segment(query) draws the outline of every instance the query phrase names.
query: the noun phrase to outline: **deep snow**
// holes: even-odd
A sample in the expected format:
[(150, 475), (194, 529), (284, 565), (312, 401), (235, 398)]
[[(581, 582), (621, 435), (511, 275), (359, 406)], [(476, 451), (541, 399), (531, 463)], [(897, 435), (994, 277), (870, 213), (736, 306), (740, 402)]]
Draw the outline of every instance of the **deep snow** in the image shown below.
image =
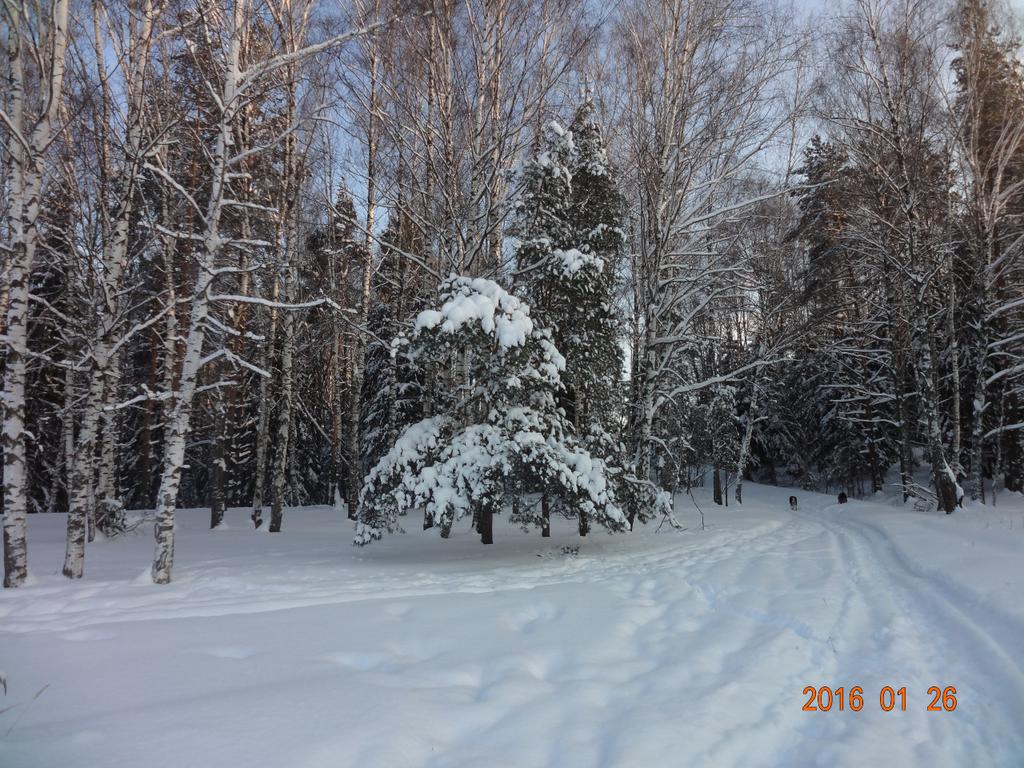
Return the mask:
[[(685, 531), (647, 529), (613, 537), (597, 531), (582, 542), (561, 519), (550, 541), (496, 523), (496, 544), (485, 548), (462, 526), (448, 542), (414, 529), (363, 549), (351, 547), (351, 524), (330, 508), (288, 509), (281, 535), (252, 531), (245, 510), (229, 510), (225, 530), (208, 531), (206, 510), (180, 512), (175, 581), (164, 588), (149, 584), (150, 534), (89, 545), (85, 580), (72, 584), (60, 577), (64, 515), (30, 517), (30, 586), (0, 593), (0, 665), (9, 689), (0, 699), (0, 766), (82, 768), (380, 766), (551, 767), (596, 766), (1024, 766), (1024, 560), (1024, 500), (1002, 497), (996, 510), (969, 510), (947, 517), (802, 493), (798, 512), (787, 509), (789, 490), (748, 486), (744, 506), (714, 507), (698, 494), (709, 527), (702, 531), (689, 498), (676, 503)], [(805, 685), (863, 686), (863, 711), (803, 712)], [(957, 687), (956, 712), (926, 712), (931, 685)], [(908, 711), (882, 712), (877, 702), (884, 685), (907, 686)]]

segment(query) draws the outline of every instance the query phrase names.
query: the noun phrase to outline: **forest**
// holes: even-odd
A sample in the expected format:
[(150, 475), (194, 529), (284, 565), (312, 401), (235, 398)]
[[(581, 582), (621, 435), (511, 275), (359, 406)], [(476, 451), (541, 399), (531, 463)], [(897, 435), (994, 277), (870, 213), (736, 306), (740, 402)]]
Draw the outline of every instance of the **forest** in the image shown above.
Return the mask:
[(547, 536), (553, 515), (572, 519), (581, 536), (651, 521), (673, 524), (672, 497), (708, 482), (717, 505), (742, 505), (744, 480), (865, 497), (893, 487), (907, 505), (948, 513), (1024, 489), (1024, 81), (1017, 13), (995, 0), (847, 0), (826, 10), (768, 0), (408, 0), (2, 0), (0, 118), (0, 370), (2, 374), (4, 587), (24, 584), (31, 555), (28, 516), (67, 512), (66, 577), (82, 578), (91, 541), (148, 526), (156, 533), (152, 581), (172, 581), (176, 510), (208, 506), (210, 528), (221, 527), (227, 507), (251, 509), (252, 526), (287, 533), (289, 506), (330, 505), (351, 519), (358, 546), (421, 523), (444, 539), (466, 517), (486, 545), (498, 514)]

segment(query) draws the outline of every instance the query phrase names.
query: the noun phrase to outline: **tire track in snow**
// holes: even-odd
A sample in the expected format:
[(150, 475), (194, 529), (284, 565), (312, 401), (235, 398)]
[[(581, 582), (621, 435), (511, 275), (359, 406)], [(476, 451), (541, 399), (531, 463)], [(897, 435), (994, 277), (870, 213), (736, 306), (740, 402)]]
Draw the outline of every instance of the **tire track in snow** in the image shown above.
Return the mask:
[[(869, 621), (860, 623), (847, 638), (854, 664), (834, 686), (862, 684), (869, 664), (872, 674), (888, 674), (888, 680), (878, 679), (878, 685), (907, 686), (908, 712), (899, 712), (906, 736), (917, 743), (916, 758), (940, 755), (952, 765), (977, 764), (978, 754), (985, 754), (991, 765), (1019, 766), (1024, 763), (1024, 745), (1019, 734), (1019, 719), (1024, 712), (1024, 676), (1019, 663), (1021, 635), (1006, 635), (997, 616), (949, 596), (944, 587), (911, 565), (883, 531), (857, 518), (854, 505), (840, 517), (838, 505), (825, 505), (814, 518), (798, 512), (801, 519), (818, 524), (835, 539)], [(957, 686), (959, 706), (955, 712), (926, 712), (926, 706), (931, 699), (925, 692), (931, 686)], [(878, 663), (896, 664), (898, 668), (878, 669)], [(893, 713), (886, 715), (887, 724), (894, 722)], [(865, 684), (865, 697), (872, 693)]]
[[(765, 697), (755, 717), (724, 732), (701, 755), (704, 765), (806, 765), (806, 753), (795, 760), (779, 759), (808, 725), (807, 714), (800, 711), (800, 693), (805, 684), (836, 676), (838, 666), (829, 636), (845, 603), (817, 605), (822, 585), (839, 581), (833, 547), (820, 547), (821, 527), (791, 517), (779, 530), (759, 541), (755, 551), (747, 557), (740, 572), (731, 580), (739, 585), (715, 604), (741, 623), (730, 631), (747, 637), (724, 661), (723, 669), (737, 672), (737, 696), (750, 696), (751, 685)], [(766, 601), (762, 608), (752, 610), (748, 605), (752, 590)], [(757, 759), (751, 762), (750, 743), (757, 743)], [(818, 628), (831, 618), (828, 631)], [(716, 578), (714, 572), (709, 570), (708, 578)]]

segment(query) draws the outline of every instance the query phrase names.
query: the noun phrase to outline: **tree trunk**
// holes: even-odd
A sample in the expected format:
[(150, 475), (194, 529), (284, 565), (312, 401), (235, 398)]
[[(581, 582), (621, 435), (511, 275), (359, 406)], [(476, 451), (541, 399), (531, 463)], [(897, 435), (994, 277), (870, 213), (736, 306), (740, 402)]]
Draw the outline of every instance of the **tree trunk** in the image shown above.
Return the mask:
[(723, 492), (721, 478), (721, 468), (715, 464), (713, 472), (713, 502), (718, 505), (723, 505)]
[[(294, 332), (295, 320), (293, 312), (287, 310), (282, 321), (283, 343), (281, 362), (281, 395), (279, 404), (277, 438), (275, 449), (275, 456), (273, 480), (273, 497), (269, 532), (280, 532), (283, 520), (283, 508), (285, 503), (287, 462), (290, 445), (293, 389), (292, 374), (294, 350)], [(285, 289), (286, 302), (294, 299), (296, 268), (293, 261), (295, 254), (289, 252)], [(294, 244), (294, 236), (289, 234), (289, 242)]]
[[(340, 499), (345, 495), (343, 490), (345, 486), (344, 435), (345, 413), (343, 393), (344, 389), (344, 340), (340, 328), (335, 326), (331, 363), (331, 389), (332, 437), (331, 451), (332, 461), (332, 472), (333, 502), (337, 507)], [(331, 294), (338, 296), (339, 292), (336, 284)]]
[(481, 543), (486, 545), (493, 544), (493, 511), (489, 504), (484, 504), (479, 511), (479, 530), (481, 539)]
[(947, 460), (943, 448), (941, 423), (937, 400), (939, 391), (936, 379), (939, 363), (934, 324), (929, 317), (926, 328), (927, 338), (928, 369), (922, 377), (922, 396), (928, 415), (928, 447), (937, 501), (940, 508), (948, 514), (953, 512), (958, 503), (955, 474)]
[(756, 378), (752, 385), (751, 400), (747, 415), (747, 420), (743, 437), (741, 441), (740, 450), (737, 462), (735, 497), (736, 502), (742, 504), (742, 489), (744, 478), (749, 460), (752, 437), (757, 412), (758, 398), (758, 386)]
[[(971, 432), (970, 487), (971, 500), (985, 503), (984, 475), (983, 465), (984, 425), (984, 413), (987, 402), (987, 396), (985, 382), (985, 363), (986, 355), (984, 349), (979, 349), (977, 363), (974, 371), (975, 383), (972, 401)], [(981, 346), (988, 346), (984, 342)]]
[(209, 312), (208, 290), (211, 279), (210, 273), (213, 253), (207, 255), (207, 269), (200, 271), (199, 281), (193, 302), (177, 394), (168, 420), (160, 486), (157, 498), (155, 533), (156, 544), (152, 572), (153, 583), (162, 584), (170, 582), (173, 563), (176, 502), (184, 463), (185, 451), (205, 334), (205, 322)]
[(61, 421), (61, 452), (63, 460), (63, 468), (62, 483), (64, 491), (64, 504), (60, 509), (67, 510), (70, 506), (75, 458), (75, 416), (74, 405), (76, 388), (75, 383), (75, 371), (69, 366), (65, 371), (64, 398)]
[[(26, 410), (26, 378), (28, 347), (29, 285), (38, 239), (37, 221), (39, 216), (45, 153), (50, 144), (61, 103), (67, 44), (69, 0), (55, 0), (45, 22), (42, 12), (38, 18), (31, 16), (28, 4), (8, 3), (7, 33), (9, 60), (5, 81), (7, 85), (7, 119), (14, 130), (6, 130), (9, 163), (8, 198), (10, 249), (7, 258), (8, 286), (5, 375), (2, 402), (4, 407), (2, 436), (4, 457), (3, 477), (4, 499), (3, 528), (5, 587), (12, 588), (23, 584), (27, 576), (26, 517), (27, 513)], [(30, 58), (30, 40), (39, 41), (44, 30), (34, 27), (36, 22), (45, 26), (50, 48), (28, 67), (37, 66), (41, 83), (29, 92), (26, 88), (26, 58)], [(30, 116), (35, 110), (26, 102), (30, 97), (41, 105), (34, 124), (30, 126)]]
[(25, 389), (27, 348), (28, 278), (34, 251), (34, 242), (31, 248), (22, 247), (21, 260), (12, 267), (9, 290), (10, 298), (7, 322), (7, 344), (3, 401), (5, 407), (3, 436), (4, 458), (3, 486), (4, 494), (3, 536), (4, 544), (4, 587), (19, 587), (27, 578), (27, 552), (26, 529), (27, 497), (25, 411), (26, 404)]
[[(1021, 439), (1024, 432), (1020, 429), (1016, 429), (1002, 432), (1001, 438), (1004, 442), (1004, 461), (1003, 465), (1004, 475), (1004, 486), (1007, 491), (1016, 492), (1024, 491), (1024, 446)], [(1007, 394), (1004, 409), (1005, 415), (1004, 419), (1006, 423), (1013, 424), (1024, 423), (1024, 418), (1017, 393), (1012, 391)]]
[(114, 408), (117, 403), (121, 376), (120, 365), (120, 353), (114, 353), (106, 367), (104, 381), (104, 406), (101, 413), (101, 434), (98, 488), (99, 492), (94, 512), (98, 528), (105, 534), (112, 534), (123, 530), (124, 523), (123, 504), (117, 475), (118, 413)]
[(951, 390), (950, 394), (951, 408), (950, 423), (952, 434), (950, 449), (951, 465), (958, 483), (962, 481), (964, 476), (961, 459), (962, 430), (961, 405), (960, 356), (959, 352), (955, 318), (956, 296), (956, 281), (951, 276), (950, 281), (946, 334), (948, 339), (950, 360), (949, 366)]
[[(365, 251), (362, 267), (360, 308), (358, 325), (360, 329), (366, 329), (370, 308), (370, 293), (373, 270), (373, 241), (376, 225), (377, 186), (378, 116), (378, 40), (372, 36), (367, 38), (370, 81), (367, 132), (366, 201)], [(360, 332), (354, 338), (352, 361), (348, 431), (350, 461), (348, 469), (347, 488), (348, 515), (351, 520), (359, 519), (359, 496), (363, 477), (361, 443), (361, 399), (366, 343)]]
[(913, 455), (912, 451), (913, 417), (913, 409), (909, 397), (906, 393), (906, 388), (903, 384), (903, 377), (901, 368), (897, 366), (897, 399), (900, 418), (899, 432), (900, 440), (900, 448), (899, 457), (902, 495), (904, 503), (911, 497), (913, 486)]
[[(254, 488), (251, 519), (257, 529), (263, 524), (262, 513), (265, 502), (266, 475), (267, 457), (269, 453), (271, 408), (271, 382), (269, 377), (263, 376), (260, 380), (260, 387), (257, 423)], [(273, 359), (276, 342), (278, 319), (278, 308), (272, 308), (269, 331), (261, 354), (260, 367), (265, 371), (269, 371)], [(272, 296), (276, 303), (280, 295), (280, 277), (275, 275)]]
[[(227, 423), (226, 408), (222, 392), (218, 389), (214, 394), (214, 433), (212, 437), (211, 452), (210, 485), (210, 529), (216, 529), (223, 524), (226, 506), (225, 493), (226, 460), (225, 446)], [(221, 368), (219, 365), (217, 377), (219, 380)]]
[(66, 551), (63, 568), (63, 575), (68, 578), (76, 579), (83, 577), (85, 548), (88, 524), (94, 499), (96, 437), (99, 419), (99, 409), (103, 395), (103, 370), (95, 366), (91, 375), (83, 419), (75, 449), (76, 460), (71, 489), (67, 526)]
[(363, 344), (357, 340), (352, 351), (347, 418), (347, 435), (346, 498), (349, 520), (358, 520), (359, 510), (358, 497), (361, 489), (362, 475), (360, 467), (360, 445), (359, 441), (361, 408), (361, 374), (357, 369), (361, 364)]
[(550, 509), (548, 496), (545, 492), (541, 497), (542, 523), (541, 532), (542, 538), (549, 538), (551, 534), (550, 521)]
[(233, 20), (220, 101), (223, 110), (218, 126), (218, 133), (212, 157), (210, 197), (208, 202), (201, 250), (182, 365), (174, 404), (168, 419), (160, 487), (158, 492), (155, 528), (156, 543), (152, 571), (153, 583), (165, 584), (170, 582), (174, 555), (175, 512), (195, 394), (205, 338), (206, 321), (209, 314), (209, 292), (215, 275), (214, 268), (223, 245), (220, 224), (229, 172), (228, 159), (234, 148), (233, 133), (234, 117), (238, 108), (238, 90), (241, 68), (241, 44), (246, 15), (246, 2), (236, 0), (233, 11)]

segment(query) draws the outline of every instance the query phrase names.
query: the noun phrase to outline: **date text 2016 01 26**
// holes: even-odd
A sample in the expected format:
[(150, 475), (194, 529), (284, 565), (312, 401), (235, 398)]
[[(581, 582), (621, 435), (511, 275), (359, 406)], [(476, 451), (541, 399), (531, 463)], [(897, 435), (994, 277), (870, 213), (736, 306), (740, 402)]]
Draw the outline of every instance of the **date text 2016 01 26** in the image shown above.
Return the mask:
[[(813, 711), (826, 712), (834, 710), (860, 712), (864, 706), (864, 692), (861, 686), (831, 688), (827, 686), (806, 686), (803, 690), (803, 694), (808, 697), (803, 706), (803, 711)], [(952, 712), (957, 708), (956, 688), (952, 686), (941, 687), (932, 685), (927, 691), (930, 702), (927, 707), (927, 711)], [(879, 708), (887, 712), (895, 710), (907, 711), (907, 690), (905, 686), (895, 689), (890, 686), (885, 686), (878, 693)]]

